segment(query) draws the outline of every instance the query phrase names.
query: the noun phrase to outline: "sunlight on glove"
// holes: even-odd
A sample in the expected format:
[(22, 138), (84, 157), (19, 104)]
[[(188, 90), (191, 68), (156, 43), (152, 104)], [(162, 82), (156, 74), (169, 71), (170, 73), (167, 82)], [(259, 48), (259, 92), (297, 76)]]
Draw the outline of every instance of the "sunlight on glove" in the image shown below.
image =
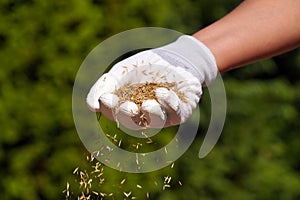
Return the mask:
[(190, 36), (184, 35), (174, 42), (160, 48), (145, 51), (134, 55), (114, 65), (110, 71), (99, 78), (89, 91), (86, 101), (90, 109), (95, 112), (100, 112), (108, 118), (117, 122), (130, 129), (136, 130), (148, 128), (161, 128), (180, 124), (185, 122), (191, 116), (199, 101), (202, 93), (202, 84), (208, 85), (212, 80), (216, 78), (217, 70), (215, 60), (209, 49), (202, 43)]

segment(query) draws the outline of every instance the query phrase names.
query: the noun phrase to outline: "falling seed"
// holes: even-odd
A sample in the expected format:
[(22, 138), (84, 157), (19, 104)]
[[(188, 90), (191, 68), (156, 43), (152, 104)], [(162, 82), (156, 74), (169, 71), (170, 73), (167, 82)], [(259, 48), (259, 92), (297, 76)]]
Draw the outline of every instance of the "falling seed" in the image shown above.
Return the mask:
[(99, 180), (99, 184), (102, 185), (104, 183), (105, 179), (104, 178), (100, 178)]
[(83, 178), (84, 176), (85, 178), (85, 173), (82, 171), (80, 171), (80, 176), (82, 180)]
[(100, 194), (103, 198), (104, 197), (108, 195), (105, 193), (100, 192)]
[(172, 163), (171, 168), (175, 167), (174, 166), (174, 163)]
[[(98, 178), (102, 176), (103, 174), (103, 172), (99, 173), (96, 177)], [(100, 172), (100, 170), (96, 170), (99, 172)]]
[(125, 183), (126, 179), (125, 177), (120, 183), (122, 185)]
[(110, 134), (107, 134), (105, 135), (113, 141), (116, 142), (118, 142), (118, 139), (117, 141), (116, 136), (115, 134), (113, 138)]
[(146, 194), (147, 199), (149, 199), (150, 196), (148, 191)]
[(136, 164), (139, 165), (138, 156), (138, 154), (136, 154)]
[(119, 169), (119, 172), (122, 172), (123, 170), (122, 165)]
[(106, 148), (109, 152), (113, 151), (113, 148), (109, 146), (106, 146)]
[(165, 176), (164, 179), (164, 183), (166, 183), (169, 177), (170, 176)]
[(182, 186), (182, 185), (181, 181), (178, 181), (179, 185)]
[(106, 75), (103, 79), (103, 81), (104, 83), (106, 79)]
[(90, 162), (94, 162), (93, 161), (95, 157), (92, 155), (91, 154), (90, 161)]
[(89, 179), (87, 185), (88, 183), (90, 189), (92, 186), (92, 179)]
[(166, 155), (168, 152), (165, 146), (164, 148)]
[(147, 136), (146, 133), (143, 131), (140, 133), (146, 138), (148, 138), (148, 134)]
[(99, 173), (99, 174), (94, 177), (96, 178), (100, 178), (103, 174), (104, 173)]
[(119, 140), (118, 145), (120, 148), (122, 141), (122, 140)]
[(83, 188), (84, 184), (85, 183), (81, 180), (79, 184), (80, 188)]
[(143, 144), (138, 142), (137, 144), (133, 144), (131, 145), (137, 149), (139, 149), (139, 147), (143, 146), (141, 145)]
[(78, 167), (74, 169), (73, 174), (78, 174), (78, 171), (79, 167)]
[(167, 189), (165, 188), (170, 188), (171, 186), (167, 184), (163, 185), (163, 190)]
[(66, 199), (68, 199), (70, 195), (70, 191), (69, 190), (70, 186), (68, 182), (67, 181), (66, 188), (63, 192), (64, 193), (66, 193)]
[(147, 137), (148, 141), (145, 143), (149, 144), (153, 143), (152, 139), (148, 138)]
[(131, 191), (127, 193), (125, 192), (122, 193), (127, 197), (129, 197), (131, 195)]
[(120, 124), (117, 118), (115, 119), (118, 130), (120, 128)]
[(171, 178), (173, 177), (169, 177), (167, 181), (168, 185), (171, 181)]
[(137, 184), (137, 188), (141, 189), (143, 187), (141, 185)]

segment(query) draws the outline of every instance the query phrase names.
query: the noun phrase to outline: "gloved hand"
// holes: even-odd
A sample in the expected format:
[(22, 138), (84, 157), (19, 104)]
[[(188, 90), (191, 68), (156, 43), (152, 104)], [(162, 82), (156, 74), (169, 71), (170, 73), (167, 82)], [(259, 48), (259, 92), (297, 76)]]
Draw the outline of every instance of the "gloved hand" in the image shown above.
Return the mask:
[[(109, 72), (101, 76), (92, 87), (88, 93), (86, 101), (90, 109), (95, 112), (100, 112), (110, 119), (118, 122), (128, 128), (136, 130), (146, 128), (160, 128), (180, 124), (186, 121), (191, 116), (193, 108), (194, 110), (201, 97), (203, 84), (207, 85), (216, 78), (218, 72), (214, 56), (206, 46), (192, 36), (183, 35), (174, 42), (162, 47), (141, 52), (134, 55), (115, 64)], [(156, 88), (154, 92), (156, 99), (144, 100), (140, 106), (132, 101), (119, 102), (120, 98), (116, 94), (116, 90), (129, 84), (146, 83), (152, 82), (159, 83), (175, 83), (176, 88), (160, 87)], [(136, 118), (144, 118), (147, 124), (136, 123)]]

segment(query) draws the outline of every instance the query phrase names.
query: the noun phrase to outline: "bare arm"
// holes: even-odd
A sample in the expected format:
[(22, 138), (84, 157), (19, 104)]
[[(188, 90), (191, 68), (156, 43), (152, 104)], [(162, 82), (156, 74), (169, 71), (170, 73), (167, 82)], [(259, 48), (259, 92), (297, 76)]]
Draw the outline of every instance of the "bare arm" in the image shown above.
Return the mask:
[(300, 45), (300, 0), (246, 0), (233, 11), (218, 21), (192, 35), (207, 45), (214, 55), (216, 59), (219, 71), (222, 72), (259, 60), (277, 55), (295, 48)]

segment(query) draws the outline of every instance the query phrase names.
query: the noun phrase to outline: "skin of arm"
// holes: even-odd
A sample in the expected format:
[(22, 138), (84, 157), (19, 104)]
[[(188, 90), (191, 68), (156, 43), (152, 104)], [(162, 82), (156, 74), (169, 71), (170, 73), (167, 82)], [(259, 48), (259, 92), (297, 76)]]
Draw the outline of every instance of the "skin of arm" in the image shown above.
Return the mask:
[(300, 0), (245, 0), (236, 8), (224, 17), (214, 23), (192, 35), (202, 42), (211, 50), (215, 57), (219, 71), (222, 72), (248, 64), (256, 61), (274, 56), (291, 50), (300, 46)]

